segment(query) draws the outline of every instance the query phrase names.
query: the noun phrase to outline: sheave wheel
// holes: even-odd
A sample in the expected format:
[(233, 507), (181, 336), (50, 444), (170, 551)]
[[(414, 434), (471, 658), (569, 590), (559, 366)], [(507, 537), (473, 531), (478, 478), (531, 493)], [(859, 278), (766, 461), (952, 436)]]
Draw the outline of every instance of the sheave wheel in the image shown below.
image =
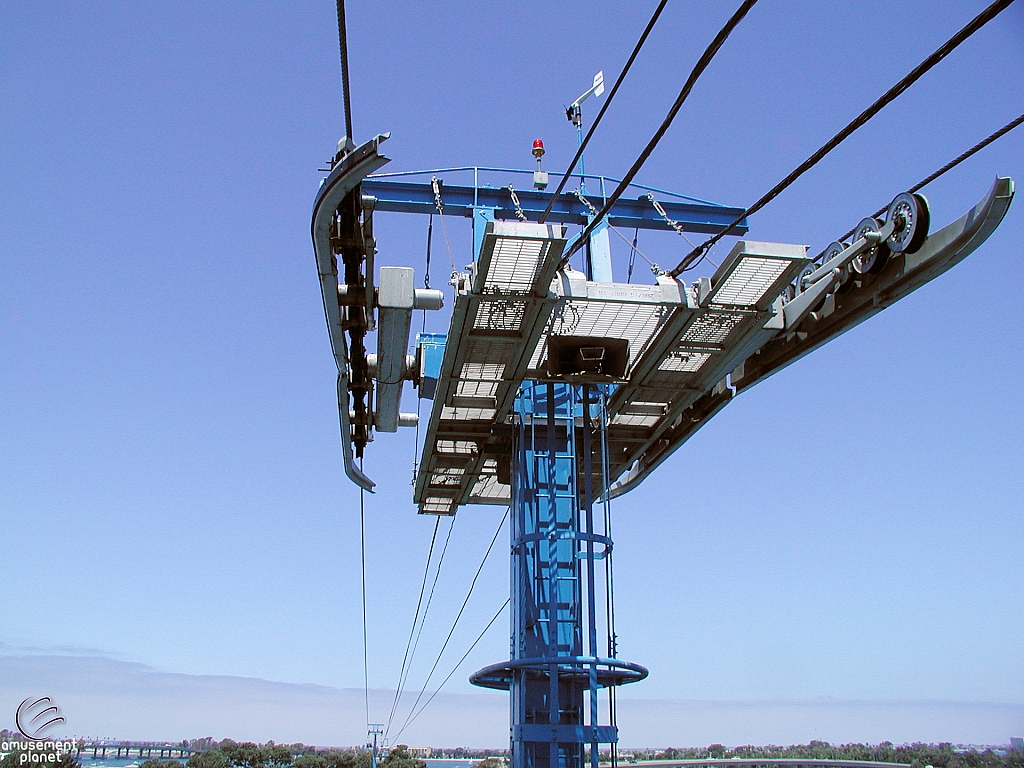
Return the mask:
[[(844, 267), (835, 290), (836, 294), (843, 294), (850, 290), (853, 286), (849, 267)], [(826, 249), (822, 257), (822, 264), (826, 263), (831, 259), (846, 249), (849, 245), (837, 241), (830, 244)]]
[[(889, 253), (888, 248), (884, 243), (877, 243), (852, 261), (851, 268), (857, 275), (878, 274), (883, 269), (888, 260)], [(882, 225), (878, 220), (869, 217), (862, 220), (855, 231), (853, 237), (854, 241), (863, 237), (865, 233), (879, 231)]]
[(893, 234), (887, 239), (886, 244), (893, 253), (912, 253), (919, 249), (927, 237), (930, 218), (926, 199), (920, 194), (901, 193), (890, 204), (887, 215), (887, 221), (895, 221), (897, 227)]

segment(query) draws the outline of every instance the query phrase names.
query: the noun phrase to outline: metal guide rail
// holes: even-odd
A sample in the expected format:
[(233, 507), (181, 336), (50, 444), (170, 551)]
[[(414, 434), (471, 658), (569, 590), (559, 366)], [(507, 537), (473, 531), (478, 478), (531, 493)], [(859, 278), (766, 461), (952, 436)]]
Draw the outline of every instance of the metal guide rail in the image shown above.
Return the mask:
[(523, 380), (603, 383), (613, 386), (607, 409), (611, 495), (631, 490), (735, 395), (951, 268), (981, 244), (1001, 221), (1013, 196), (1013, 181), (1000, 177), (983, 200), (960, 219), (928, 237), (928, 208), (922, 196), (898, 196), (884, 221), (864, 220), (853, 244), (834, 244), (816, 259), (808, 259), (804, 246), (740, 240), (711, 278), (701, 278), (690, 286), (662, 274), (654, 286), (590, 282), (569, 267), (556, 273), (565, 241), (559, 226), (490, 222), (473, 273), (460, 276), (451, 328), (437, 375), (437, 387), (415, 487), (415, 499), (423, 513), (452, 515), (461, 504), (509, 504), (510, 495), (508, 471), (513, 398)]
[[(885, 242), (872, 241), (870, 231), (839, 251), (830, 246), (813, 264), (814, 271), (804, 275), (782, 298), (789, 299), (772, 323), (781, 326), (758, 347), (740, 356), (729, 377), (694, 399), (678, 418), (654, 428), (640, 448), (626, 457), (631, 464), (610, 489), (614, 497), (634, 488), (735, 396), (877, 313), (952, 268), (984, 243), (1003, 219), (1014, 196), (1015, 184), (1010, 177), (998, 177), (982, 200), (960, 218), (924, 239), (913, 252), (888, 250)], [(895, 223), (892, 213), (902, 195), (894, 199), (886, 226)], [(923, 211), (928, 209), (922, 196), (916, 195)], [(806, 285), (815, 273), (826, 276)], [(797, 295), (801, 282), (807, 287)]]

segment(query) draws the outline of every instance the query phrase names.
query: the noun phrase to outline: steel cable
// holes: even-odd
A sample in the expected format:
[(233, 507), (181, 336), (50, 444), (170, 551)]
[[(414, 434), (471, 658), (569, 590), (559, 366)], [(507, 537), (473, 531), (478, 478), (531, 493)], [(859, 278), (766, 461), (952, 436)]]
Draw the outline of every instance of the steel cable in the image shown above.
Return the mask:
[(435, 545), (440, 523), (439, 515), (435, 520), (435, 525), (429, 547), (419, 594), (409, 635), (400, 670), (399, 681), (396, 687), (396, 692), (389, 716), (385, 732), (389, 729), (396, 710), (402, 689), (410, 653), (420, 616), (420, 610), (422, 606)]
[(562, 264), (567, 263), (570, 257), (583, 246), (589, 236), (625, 191), (658, 144), (671, 125), (676, 115), (700, 77), (731, 33), (758, 0), (745, 0), (726, 23), (706, 49), (692, 70), (686, 82), (659, 128), (597, 215), (587, 226), (563, 258)]
[(855, 131), (866, 123), (885, 106), (894, 100), (962, 43), (1009, 6), (1015, 0), (996, 0), (945, 43), (866, 109), (837, 134), (730, 224), (689, 253), (669, 274), (674, 278), (694, 265), (716, 243), (744, 219), (760, 210)]
[(352, 128), (351, 107), (349, 73), (346, 26), (344, 0), (337, 0), (337, 11), (342, 84), (343, 90), (345, 124), (346, 128), (346, 136), (351, 140), (353, 139)]
[(406, 723), (396, 735), (396, 740), (401, 734), (427, 707), (458, 669), (505, 609), (511, 603), (511, 598), (508, 598), (491, 619), (471, 645), (437, 688), (420, 708)]
[(664, 8), (669, 0), (661, 0), (623, 68), (611, 89), (595, 120), (585, 136), (569, 166), (558, 185), (538, 223), (544, 223), (546, 219), (584, 152), (594, 132), (613, 99)]
[[(966, 151), (929, 176), (906, 191), (912, 194), (918, 191), (928, 184), (937, 179), (958, 165), (1024, 122), (1024, 114), (1018, 117)], [(871, 218), (877, 218), (887, 211), (888, 206), (884, 206), (873, 214)], [(849, 231), (838, 239), (844, 241), (855, 233), (856, 228)]]
[(509, 515), (509, 508), (507, 508), (488, 546), (472, 580), (466, 596), (454, 620), (445, 640), (411, 709), (399, 733), (407, 727), (428, 686), (431, 679), (451, 639), (459, 621), (473, 592), (479, 576)]
[[(445, 542), (440, 555), (434, 577), (417, 634), (412, 649), (410, 657), (409, 668), (406, 673), (406, 682), (411, 671), (412, 662), (415, 656), (430, 608), (448, 545), (454, 525), (455, 518), (452, 517), (451, 524), (448, 531)], [(403, 681), (403, 692), (405, 683)]]
[[(360, 543), (361, 567), (362, 615), (363, 654), (364, 682), (364, 703), (367, 727), (369, 727), (368, 678), (367, 611), (366, 584), (365, 508), (365, 490), (360, 486)], [(360, 472), (363, 468), (362, 457), (360, 459)]]

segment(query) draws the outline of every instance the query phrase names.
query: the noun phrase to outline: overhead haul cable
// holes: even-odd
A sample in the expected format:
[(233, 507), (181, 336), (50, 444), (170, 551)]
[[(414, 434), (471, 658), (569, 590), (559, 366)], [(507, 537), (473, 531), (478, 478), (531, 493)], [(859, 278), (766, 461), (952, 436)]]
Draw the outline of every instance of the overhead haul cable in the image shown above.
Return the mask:
[(671, 125), (676, 115), (697, 81), (731, 33), (758, 0), (745, 0), (719, 32), (695, 65), (683, 87), (658, 130), (608, 199), (596, 217), (588, 224), (572, 247), (569, 248), (563, 258), (563, 264), (586, 243), (590, 235), (625, 191)]
[(394, 699), (389, 716), (387, 729), (390, 725), (395, 713), (401, 693), (411, 650), (420, 616), (420, 610), (422, 606), (435, 545), (440, 523), (440, 515), (435, 520), (435, 525), (429, 547), (419, 594), (409, 635), (400, 670), (399, 678)]
[(431, 679), (439, 664), (443, 654), (451, 640), (452, 636), (473, 592), (479, 576), (509, 515), (509, 508), (507, 508), (488, 546), (471, 582), (466, 596), (454, 620), (445, 640), (411, 709), (400, 731), (407, 727), (428, 686)]
[[(928, 184), (940, 177), (993, 142), (1024, 122), (1024, 114), (1007, 124), (929, 176), (906, 191), (912, 194), (918, 191)], [(888, 205), (871, 214), (873, 219), (880, 216), (887, 210)], [(842, 242), (853, 235), (856, 229), (852, 229), (838, 239)]]
[[(406, 682), (411, 671), (412, 663), (415, 657), (419, 642), (422, 634), (432, 601), (445, 555), (447, 550), (455, 520), (453, 515), (451, 522), (439, 559), (423, 613), (410, 656), (409, 666), (406, 672), (405, 680), (402, 684), (402, 691), (404, 692)], [(390, 722), (385, 732), (385, 737), (387, 737), (390, 727)]]
[[(368, 659), (367, 626), (366, 572), (365, 521), (365, 489), (360, 486), (360, 544), (361, 566), (362, 614), (363, 656), (364, 686), (364, 703), (367, 727), (369, 727), (368, 680)], [(362, 457), (360, 459), (360, 472), (363, 468)]]
[[(422, 633), (428, 616), (432, 601), (454, 525), (455, 517), (453, 516), (439, 557), (429, 593), (423, 611), (409, 657), (404, 677), (400, 681), (399, 689), (396, 699), (400, 704), (400, 697), (404, 693)], [(396, 710), (392, 710), (384, 735), (386, 740), (393, 722)]]
[(664, 8), (669, 0), (662, 0), (659, 4), (638, 41), (624, 67), (617, 78), (597, 116), (580, 145), (568, 168), (560, 181), (545, 210), (539, 219), (539, 223), (544, 223), (558, 197), (574, 170), (600, 121), (614, 98), (622, 82), (627, 74)]
[(716, 243), (745, 218), (756, 213), (781, 193), (855, 131), (866, 123), (885, 106), (894, 100), (962, 43), (1009, 6), (1014, 0), (996, 0), (944, 44), (922, 62), (799, 166), (730, 224), (689, 253), (669, 274), (675, 277), (693, 266)]
[(405, 729), (409, 725), (422, 713), (454, 674), (505, 609), (511, 603), (511, 598), (505, 600), (505, 602), (494, 615), (478, 636), (444, 679), (438, 687), (416, 712), (411, 717), (397, 734), (395, 738), (397, 739)]
[(344, 105), (344, 112), (346, 131), (346, 136), (351, 140), (353, 139), (352, 130), (351, 105), (346, 26), (344, 0), (337, 0), (337, 10), (342, 81)]

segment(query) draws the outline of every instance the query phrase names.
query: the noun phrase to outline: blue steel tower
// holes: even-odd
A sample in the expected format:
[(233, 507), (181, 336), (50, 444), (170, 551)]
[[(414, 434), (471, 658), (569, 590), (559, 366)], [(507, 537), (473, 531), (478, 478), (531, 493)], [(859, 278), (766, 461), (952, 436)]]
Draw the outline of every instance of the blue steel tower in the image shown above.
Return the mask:
[[(476, 672), (470, 679), (477, 685), (511, 691), (512, 765), (516, 768), (578, 768), (584, 765), (585, 749), (589, 744), (591, 764), (597, 765), (600, 744), (617, 743), (613, 687), (645, 678), (648, 671), (639, 665), (616, 661), (612, 601), (612, 543), (605, 481), (607, 457), (604, 451), (605, 387), (591, 384), (525, 383), (516, 399), (510, 460), (511, 510), (512, 659)], [(595, 519), (595, 492), (601, 488), (601, 525)], [(600, 688), (610, 689), (603, 713), (597, 696)]]
[[(747, 229), (742, 210), (642, 187), (638, 198), (619, 197), (585, 244), (569, 238), (566, 227), (593, 223), (596, 209), (581, 190), (556, 196), (544, 191), (483, 185), (478, 177), (501, 169), (463, 168), (429, 172), (430, 183), (416, 182), (417, 173), (370, 176), (389, 160), (379, 153), (385, 134), (357, 147), (343, 140), (315, 199), (312, 235), (328, 328), (338, 371), (338, 403), (345, 471), (360, 488), (371, 492), (375, 484), (356, 464), (374, 435), (418, 424), (417, 414), (400, 413), (403, 383), (409, 380), (431, 404), (412, 494), (421, 514), (454, 515), (462, 505), (507, 505), (510, 510), (511, 621), (510, 658), (474, 673), (472, 683), (510, 692), (510, 737), (514, 768), (580, 768), (597, 765), (601, 745), (616, 746), (615, 688), (647, 677), (644, 667), (618, 659), (614, 619), (610, 501), (636, 487), (736, 396), (955, 266), (981, 245), (1000, 223), (1015, 193), (1012, 179), (999, 177), (975, 208), (930, 236), (928, 203), (919, 194), (898, 194), (882, 219), (863, 218), (848, 242), (835, 242), (812, 259), (803, 245), (737, 240), (711, 275), (687, 283), (655, 268), (653, 284), (614, 282), (608, 233), (614, 227), (743, 236)], [(419, 334), (410, 355), (410, 324), (414, 310), (440, 309), (444, 298), (438, 290), (414, 288), (411, 267), (376, 267), (373, 216), (390, 211), (470, 218), (474, 236), (474, 263), (451, 276), (454, 298), (448, 334)], [(573, 269), (563, 254), (578, 244), (586, 249), (582, 271)], [(472, 173), (473, 185), (446, 185), (440, 176)], [(367, 352), (367, 334), (376, 331), (376, 353)], [(606, 178), (591, 176), (602, 197)]]
[[(930, 235), (930, 206), (917, 190), (1020, 122), (1012, 123), (861, 222), (812, 258), (804, 245), (737, 240), (711, 274), (687, 283), (679, 277), (699, 266), (722, 237), (746, 235), (748, 212), (619, 180), (608, 198), (604, 178), (584, 173), (581, 103), (604, 92), (603, 72), (565, 112), (578, 135), (579, 188), (561, 195), (571, 167), (553, 195), (541, 166), (543, 142), (535, 141), (536, 172), (474, 167), (373, 175), (389, 161), (379, 150), (388, 133), (357, 146), (353, 143), (344, 0), (337, 2), (346, 130), (314, 201), (311, 233), (331, 346), (338, 370), (337, 391), (345, 474), (365, 492), (375, 488), (359, 462), (375, 434), (420, 425), (418, 413), (401, 413), (403, 382), (410, 381), (432, 406), (415, 470), (413, 498), (421, 514), (451, 516), (463, 505), (507, 505), (510, 515), (511, 657), (471, 675), (476, 685), (510, 691), (511, 768), (597, 768), (602, 743), (616, 763), (615, 687), (647, 677), (646, 668), (616, 658), (610, 500), (635, 488), (736, 396), (954, 267), (982, 244), (1002, 221), (1014, 196), (1013, 179), (998, 177), (983, 199), (962, 217)], [(374, 214), (389, 211), (438, 215), (448, 243), (445, 215), (471, 219), (474, 261), (461, 273), (450, 249), (454, 298), (448, 334), (420, 334), (409, 350), (412, 312), (442, 309), (445, 295), (427, 285), (415, 289), (413, 268), (375, 265)], [(654, 285), (632, 282), (634, 240), (625, 283), (614, 282), (609, 234), (618, 227), (713, 235), (666, 273), (653, 263)], [(751, 208), (756, 211), (1007, 5), (1010, 0), (998, 0)], [(670, 124), (693, 84), (755, 0), (744, 0), (695, 67), (658, 132), (627, 174), (630, 182)], [(614, 94), (664, 6), (660, 4), (608, 98)], [(518, 190), (506, 180), (531, 173), (535, 189)], [(446, 185), (443, 178), (472, 172), (472, 185)], [(583, 250), (583, 271), (573, 270), (568, 256)], [(494, 172), (504, 174), (503, 187), (480, 182)], [(367, 350), (368, 335), (376, 332), (376, 353)], [(570, 240), (567, 227), (584, 227)]]

